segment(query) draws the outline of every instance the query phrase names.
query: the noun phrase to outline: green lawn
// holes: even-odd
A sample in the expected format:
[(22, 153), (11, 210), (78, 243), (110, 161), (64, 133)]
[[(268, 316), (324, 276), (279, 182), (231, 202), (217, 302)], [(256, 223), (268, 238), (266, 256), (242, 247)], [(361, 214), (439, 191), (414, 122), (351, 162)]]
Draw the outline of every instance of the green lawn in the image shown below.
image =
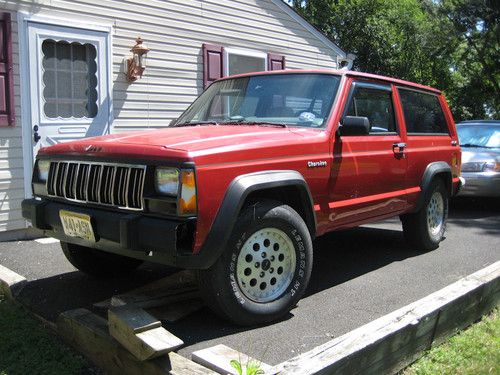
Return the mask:
[(428, 352), (420, 359), (401, 373), (404, 375), (432, 375), (437, 374), (462, 375), (466, 375), (500, 374), (500, 310), (496, 309), (490, 315), (483, 318), (482, 321), (474, 325), (462, 332), (452, 337), (445, 343), (432, 349)]
[(0, 294), (0, 375), (51, 374), (90, 374), (95, 372), (83, 357), (76, 354), (63, 343), (38, 321), (33, 318), (22, 308), (9, 301), (3, 300)]

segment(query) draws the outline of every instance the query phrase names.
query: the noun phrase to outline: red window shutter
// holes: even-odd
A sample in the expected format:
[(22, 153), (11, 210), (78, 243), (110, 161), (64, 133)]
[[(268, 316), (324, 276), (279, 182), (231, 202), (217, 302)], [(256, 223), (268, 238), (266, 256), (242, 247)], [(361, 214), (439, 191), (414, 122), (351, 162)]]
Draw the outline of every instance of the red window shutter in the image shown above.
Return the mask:
[(268, 57), (268, 70), (270, 71), (277, 70), (281, 70), (285, 69), (285, 56), (281, 55), (271, 54), (269, 52)]
[(206, 44), (203, 44), (203, 85), (205, 89), (214, 81), (224, 76), (224, 50), (222, 46)]
[(15, 122), (14, 105), (13, 80), (12, 45), (11, 28), (11, 18), (10, 13), (0, 13), (0, 126), (13, 126)]

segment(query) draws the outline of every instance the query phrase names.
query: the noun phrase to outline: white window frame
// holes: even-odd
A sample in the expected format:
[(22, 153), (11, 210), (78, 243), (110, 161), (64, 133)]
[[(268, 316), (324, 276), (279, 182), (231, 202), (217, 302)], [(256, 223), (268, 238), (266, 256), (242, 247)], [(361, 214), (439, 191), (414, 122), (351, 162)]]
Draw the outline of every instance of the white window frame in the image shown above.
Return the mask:
[[(30, 22), (51, 25), (55, 27), (63, 27), (78, 30), (84, 35), (85, 31), (95, 31), (107, 33), (103, 54), (100, 59), (103, 73), (107, 79), (107, 84), (98, 94), (99, 98), (108, 96), (109, 100), (107, 119), (108, 129), (112, 128), (114, 116), (113, 113), (112, 81), (113, 67), (112, 50), (113, 42), (112, 38), (114, 31), (113, 24), (96, 23), (90, 20), (85, 23), (75, 19), (67, 18), (61, 18), (43, 15), (31, 14), (21, 11), (17, 15), (18, 30), (20, 77), (21, 116), (24, 178), (24, 194), (26, 198), (32, 198), (31, 181), (33, 166), (33, 147), (32, 143), (33, 131), (31, 127), (31, 110), (30, 77), (28, 38), (28, 27)], [(40, 112), (45, 116), (44, 110)]]
[(246, 56), (251, 57), (260, 58), (264, 60), (264, 71), (268, 71), (268, 57), (267, 53), (254, 50), (250, 50), (230, 47), (225, 47), (223, 56), (224, 60), (224, 76), (229, 76), (229, 54), (233, 55)]

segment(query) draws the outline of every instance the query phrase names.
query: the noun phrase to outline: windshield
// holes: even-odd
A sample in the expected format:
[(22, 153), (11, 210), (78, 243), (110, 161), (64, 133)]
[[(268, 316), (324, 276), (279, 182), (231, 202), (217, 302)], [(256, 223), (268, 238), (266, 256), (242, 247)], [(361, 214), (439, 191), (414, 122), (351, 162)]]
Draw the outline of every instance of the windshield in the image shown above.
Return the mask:
[(461, 146), (466, 147), (500, 148), (500, 125), (458, 125), (457, 128), (459, 138)]
[(178, 119), (174, 125), (182, 125), (206, 123), (215, 124), (268, 124), (300, 126), (318, 128), (324, 127), (340, 83), (340, 76), (325, 74), (293, 73), (295, 74), (282, 74), (262, 75), (229, 79), (213, 83)]

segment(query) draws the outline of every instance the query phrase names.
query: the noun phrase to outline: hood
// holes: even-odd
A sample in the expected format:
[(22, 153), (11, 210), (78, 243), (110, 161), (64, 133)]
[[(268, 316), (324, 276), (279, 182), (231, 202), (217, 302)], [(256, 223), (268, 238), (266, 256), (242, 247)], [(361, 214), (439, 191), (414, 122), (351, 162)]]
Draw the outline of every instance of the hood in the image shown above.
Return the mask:
[(285, 128), (270, 126), (238, 125), (208, 125), (204, 126), (174, 127), (150, 131), (145, 131), (94, 137), (56, 145), (41, 150), (40, 154), (77, 154), (122, 155), (175, 156), (189, 158), (210, 153), (218, 153), (241, 150), (248, 150), (276, 146), (287, 145), (301, 142), (308, 133), (318, 135), (318, 130), (294, 128)]
[(462, 163), (472, 162), (487, 161), (495, 160), (500, 162), (500, 148), (491, 148), (491, 149), (475, 147), (462, 147)]
[(269, 126), (227, 125), (213, 126), (215, 125), (204, 126), (174, 127), (153, 131), (127, 134), (120, 137), (114, 137), (112, 141), (124, 144), (156, 145), (166, 148), (181, 150), (188, 152), (193, 152), (224, 147), (238, 147), (240, 148), (265, 142), (282, 141), (288, 141), (298, 136), (288, 128)]

